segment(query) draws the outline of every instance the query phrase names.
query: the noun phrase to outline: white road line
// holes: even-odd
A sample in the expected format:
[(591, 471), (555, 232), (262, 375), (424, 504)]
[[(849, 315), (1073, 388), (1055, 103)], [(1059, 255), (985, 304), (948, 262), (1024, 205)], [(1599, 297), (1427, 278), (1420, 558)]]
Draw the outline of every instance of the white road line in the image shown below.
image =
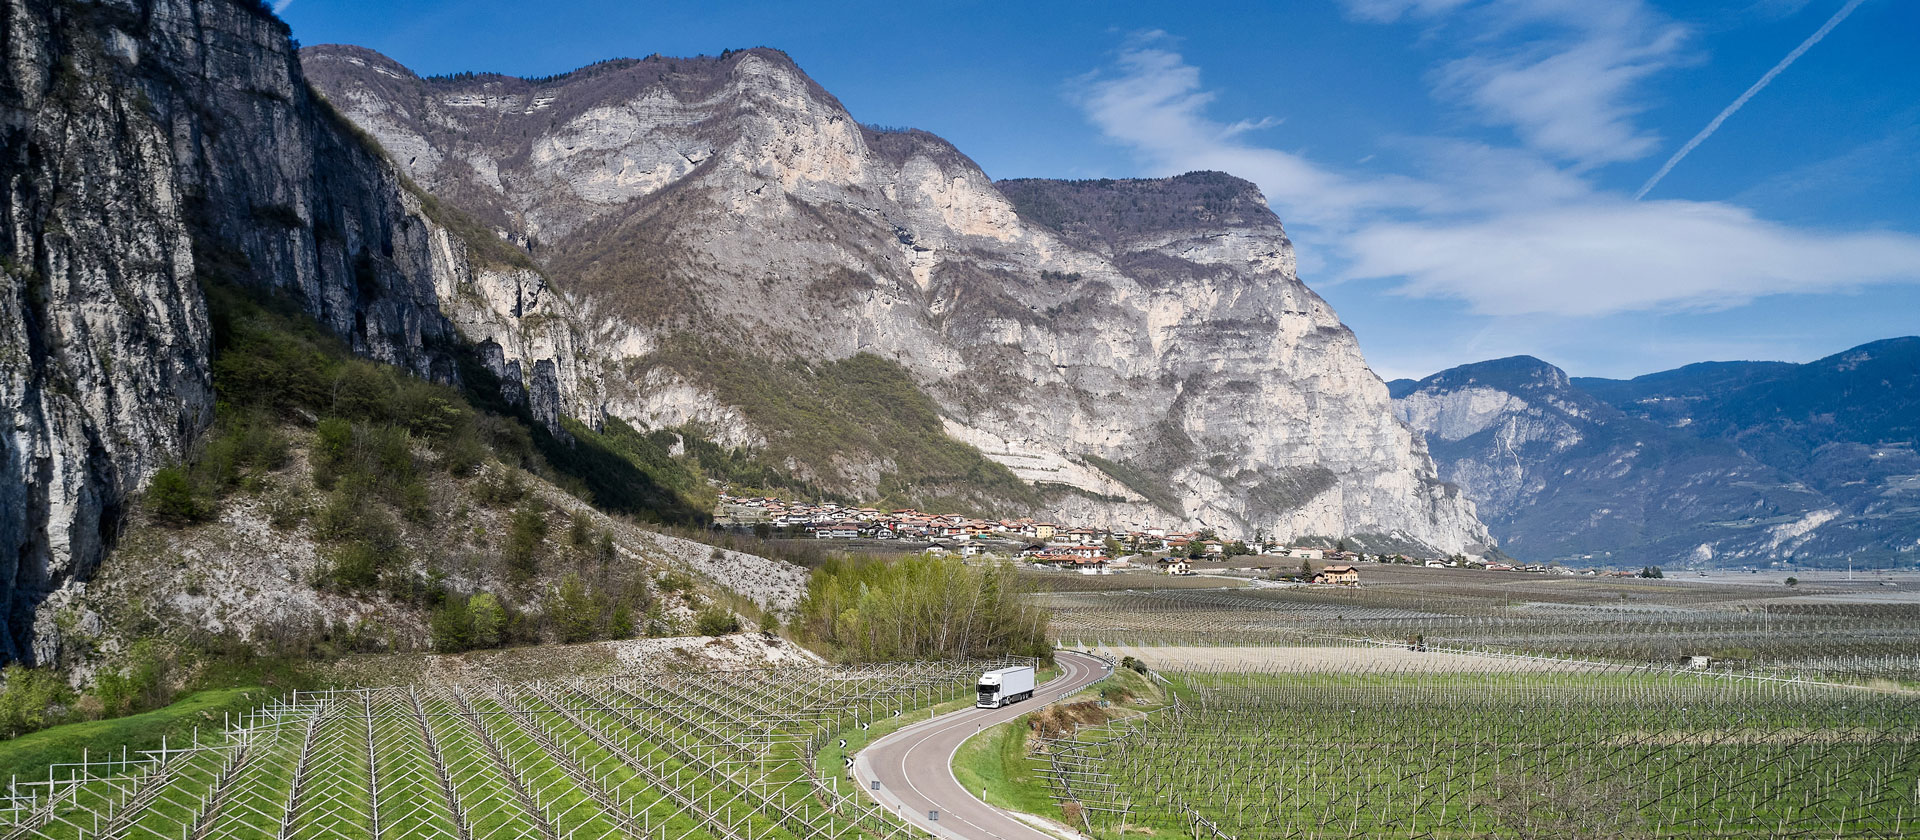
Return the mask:
[[(934, 739), (960, 729), (969, 723), (976, 724), (976, 731), (962, 736), (949, 751), (943, 763), (949, 779), (962, 796), (986, 809), (983, 813), (995, 815), (1020, 832), (1029, 832), (1036, 837), (1051, 837), (975, 796), (960, 783), (953, 771), (952, 764), (958, 750), (972, 737), (988, 727), (1016, 719), (1027, 712), (1023, 709), (1008, 709), (1009, 714), (988, 710), (975, 710), (974, 715), (963, 712), (952, 713), (945, 719), (936, 719), (911, 726), (886, 737), (897, 738), (912, 732), (914, 738), (894, 760), (885, 765), (888, 770), (896, 770), (909, 791), (931, 809), (909, 805), (904, 798), (888, 791), (888, 797), (897, 801), (902, 816), (912, 823), (940, 835), (967, 837), (965, 832), (950, 830), (944, 825), (926, 820), (919, 816), (920, 810), (945, 810), (952, 820), (972, 827), (987, 839), (1006, 840), (1004, 835), (969, 819), (961, 812), (969, 806), (964, 802), (958, 803), (958, 809), (943, 809), (938, 802), (915, 784), (910, 769), (914, 752)], [(1057, 696), (1080, 690), (1079, 680), (1098, 671), (1093, 666), (1080, 662), (1075, 654), (1062, 657), (1062, 674), (1042, 689)], [(867, 765), (877, 782), (881, 776), (880, 767), (869, 761)], [(1065, 689), (1051, 687), (1065, 684)]]

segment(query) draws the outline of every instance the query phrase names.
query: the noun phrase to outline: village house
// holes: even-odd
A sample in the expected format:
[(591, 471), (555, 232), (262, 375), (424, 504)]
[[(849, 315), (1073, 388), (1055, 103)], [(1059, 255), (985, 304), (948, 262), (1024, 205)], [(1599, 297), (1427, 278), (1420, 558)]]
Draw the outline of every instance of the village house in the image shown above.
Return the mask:
[(1313, 576), (1311, 583), (1320, 584), (1355, 585), (1359, 584), (1359, 574), (1357, 569), (1349, 564), (1340, 566), (1330, 566), (1321, 570)]
[(1056, 531), (1050, 541), (1060, 544), (1069, 545), (1080, 545), (1103, 542), (1106, 537), (1104, 532), (1089, 528), (1076, 528), (1064, 531)]
[(853, 539), (861, 536), (861, 528), (860, 523), (853, 521), (845, 521), (815, 526), (812, 528), (815, 539)]

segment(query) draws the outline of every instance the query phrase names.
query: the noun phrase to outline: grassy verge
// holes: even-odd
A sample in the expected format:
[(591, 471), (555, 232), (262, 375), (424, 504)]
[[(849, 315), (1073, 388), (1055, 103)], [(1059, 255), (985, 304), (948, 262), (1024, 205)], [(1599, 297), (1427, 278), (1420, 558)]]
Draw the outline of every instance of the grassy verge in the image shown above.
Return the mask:
[[(961, 785), (993, 806), (1055, 820), (1063, 818), (1058, 804), (1052, 799), (1039, 772), (1045, 761), (1031, 754), (1028, 745), (1036, 726), (1073, 726), (1072, 720), (1087, 723), (1086, 713), (1094, 713), (1093, 720), (1137, 716), (1167, 703), (1167, 693), (1148, 677), (1128, 669), (1117, 669), (1109, 677), (1065, 699), (1056, 706), (992, 727), (965, 742), (954, 756), (952, 768)], [(1095, 701), (1106, 701), (1109, 705), (1096, 710), (1091, 708)]]
[(1027, 741), (1031, 728), (1031, 715), (1023, 715), (1016, 719), (990, 728), (968, 740), (955, 755), (953, 769), (961, 785), (991, 805), (1016, 811), (1060, 819), (1059, 809), (1050, 797), (1038, 771), (1042, 763), (1027, 752)]
[(132, 752), (160, 747), (163, 737), (175, 744), (191, 738), (195, 726), (215, 731), (223, 724), (225, 712), (243, 712), (265, 702), (273, 692), (265, 687), (254, 686), (199, 691), (158, 710), (119, 718), (67, 724), (24, 735), (0, 744), (0, 779), (36, 780), (44, 777), (50, 764), (80, 760), (84, 752), (98, 758), (117, 753), (123, 744)]

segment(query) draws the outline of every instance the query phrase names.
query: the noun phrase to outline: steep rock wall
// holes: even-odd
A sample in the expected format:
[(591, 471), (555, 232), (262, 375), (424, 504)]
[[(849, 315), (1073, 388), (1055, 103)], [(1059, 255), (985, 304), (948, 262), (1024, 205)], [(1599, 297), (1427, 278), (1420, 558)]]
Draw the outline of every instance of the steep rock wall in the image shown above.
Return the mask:
[[(380, 150), (315, 97), (302, 76), (284, 25), (247, 0), (103, 0), (97, 3), (7, 0), (0, 86), (0, 249), (6, 256), (7, 289), (0, 304), (0, 483), (0, 593), (6, 616), (0, 659), (43, 659), (56, 640), (42, 608), (51, 592), (83, 584), (110, 549), (130, 495), (158, 467), (181, 458), (212, 416), (211, 332), (201, 280), (276, 290), (349, 342), (356, 352), (443, 382), (457, 377), (454, 351), (464, 337), (480, 344), (506, 383), (582, 381), (580, 376), (534, 376), (536, 366), (579, 356), (567, 330), (526, 327), (528, 315), (554, 313), (557, 305), (534, 270), (476, 268), (463, 241), (428, 215)], [(557, 392), (534, 400), (558, 406)]]

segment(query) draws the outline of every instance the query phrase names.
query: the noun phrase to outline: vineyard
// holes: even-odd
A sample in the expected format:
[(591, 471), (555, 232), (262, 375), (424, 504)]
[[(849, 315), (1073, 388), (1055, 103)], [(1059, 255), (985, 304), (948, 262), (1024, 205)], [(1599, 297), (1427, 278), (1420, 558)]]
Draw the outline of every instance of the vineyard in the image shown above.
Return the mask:
[(1152, 590), (1047, 594), (1054, 635), (1066, 645), (1316, 645), (1403, 643), (1416, 638), (1433, 648), (1565, 657), (1613, 662), (1673, 664), (1694, 656), (1711, 657), (1720, 668), (1779, 676), (1850, 680), (1920, 680), (1920, 603), (1790, 603), (1758, 599), (1693, 601), (1700, 593), (1679, 588), (1674, 598), (1657, 602), (1582, 597), (1578, 585), (1525, 593), (1525, 600), (1503, 593), (1365, 586), (1272, 589)]
[(1740, 837), (1898, 838), (1920, 834), (1920, 695), (1794, 683), (1667, 674), (1410, 674), (1388, 673), (1255, 674), (1195, 673), (1173, 675), (1181, 700), (1153, 714), (1042, 743), (1053, 793), (1100, 838), (1135, 833), (1224, 838), (1701, 838)]
[(501, 683), (301, 692), (158, 751), (101, 756), (53, 767), (45, 779), (13, 780), (0, 817), (0, 837), (218, 839), (420, 838), (581, 840), (603, 837), (733, 840), (910, 836), (904, 823), (829, 783), (839, 768), (814, 768), (814, 758), (834, 733), (970, 694), (982, 663), (924, 663), (873, 667), (664, 672), (527, 684)]

